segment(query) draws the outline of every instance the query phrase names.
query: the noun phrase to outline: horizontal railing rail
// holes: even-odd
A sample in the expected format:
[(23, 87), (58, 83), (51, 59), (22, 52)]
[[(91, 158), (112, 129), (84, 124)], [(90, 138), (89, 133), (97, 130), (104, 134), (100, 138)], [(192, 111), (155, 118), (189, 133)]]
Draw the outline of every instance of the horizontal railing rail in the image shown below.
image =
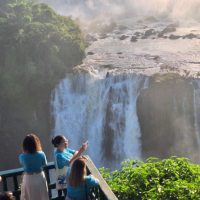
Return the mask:
[[(86, 166), (87, 164), (88, 173), (93, 175), (97, 178), (98, 178), (100, 182), (100, 186), (98, 187), (91, 188), (90, 191), (89, 195), (90, 199), (101, 200), (117, 200), (117, 198), (101, 175), (89, 156), (87, 156), (86, 155), (87, 159)], [(19, 168), (17, 169), (2, 171), (0, 171), (0, 175), (2, 178), (2, 190), (5, 191), (12, 191), (14, 196), (16, 197), (16, 200), (20, 200), (20, 196), (21, 192), (20, 185), (22, 178), (23, 172), (24, 172), (23, 168)], [(49, 196), (51, 200), (64, 200), (64, 196), (62, 192), (63, 191), (58, 191), (56, 190), (55, 177), (55, 166), (53, 162), (49, 162), (45, 168), (44, 169), (48, 186), (49, 192)]]
[[(2, 178), (2, 190), (5, 191), (12, 191), (14, 196), (15, 196), (17, 200), (19, 200), (21, 192), (20, 185), (19, 183), (21, 182), (22, 176), (24, 172), (23, 168), (19, 168), (15, 169), (3, 171), (0, 171), (0, 175)], [(56, 184), (55, 183), (51, 183), (50, 176), (50, 175), (49, 171), (55, 169), (54, 163), (52, 162), (50, 162), (45, 166), (44, 171), (46, 176), (47, 184), (48, 182), (49, 193), (50, 199), (52, 196), (52, 190), (56, 188)], [(62, 196), (61, 195), (59, 191), (58, 193), (58, 197)]]

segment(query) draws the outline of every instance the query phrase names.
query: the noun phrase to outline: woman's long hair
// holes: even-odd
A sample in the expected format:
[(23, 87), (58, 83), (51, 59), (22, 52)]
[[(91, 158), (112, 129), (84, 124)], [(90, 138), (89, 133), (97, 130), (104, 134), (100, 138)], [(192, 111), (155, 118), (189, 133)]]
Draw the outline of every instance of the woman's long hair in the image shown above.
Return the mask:
[(31, 154), (36, 152), (38, 151), (42, 151), (41, 143), (39, 138), (34, 134), (30, 134), (26, 136), (23, 142), (23, 151), (27, 153), (31, 153)]
[(84, 177), (86, 174), (86, 164), (84, 159), (82, 158), (78, 158), (77, 161), (76, 159), (72, 165), (69, 177), (69, 184), (74, 187), (76, 187), (80, 185), (80, 184), (84, 182)]

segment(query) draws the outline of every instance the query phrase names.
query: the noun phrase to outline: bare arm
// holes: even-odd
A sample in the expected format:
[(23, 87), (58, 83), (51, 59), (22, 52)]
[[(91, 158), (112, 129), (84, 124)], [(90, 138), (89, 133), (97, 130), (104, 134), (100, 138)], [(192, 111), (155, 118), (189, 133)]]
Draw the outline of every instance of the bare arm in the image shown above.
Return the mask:
[(88, 145), (87, 143), (83, 143), (79, 150), (75, 152), (72, 158), (70, 159), (69, 164), (70, 164), (79, 157), (80, 157), (83, 152), (87, 149)]

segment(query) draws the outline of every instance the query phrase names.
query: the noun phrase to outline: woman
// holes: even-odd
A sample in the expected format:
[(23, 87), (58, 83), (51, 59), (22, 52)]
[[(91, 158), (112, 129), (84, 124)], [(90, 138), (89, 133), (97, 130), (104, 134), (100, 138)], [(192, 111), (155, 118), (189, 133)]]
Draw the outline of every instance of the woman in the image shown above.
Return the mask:
[(87, 143), (83, 143), (79, 150), (77, 151), (68, 148), (68, 141), (65, 137), (61, 135), (57, 135), (52, 139), (52, 143), (56, 149), (54, 153), (57, 178), (56, 185), (57, 190), (64, 190), (65, 196), (66, 194), (67, 183), (67, 179), (66, 175), (69, 171), (70, 164), (77, 158), (87, 149), (88, 145)]
[(24, 169), (24, 173), (21, 188), (21, 200), (47, 200), (49, 199), (46, 179), (43, 171), (43, 167), (47, 164), (46, 157), (43, 151), (42, 150), (41, 144), (39, 138), (34, 134), (30, 134), (25, 137), (25, 138), (23, 142), (23, 153), (19, 155), (19, 160)]
[(78, 158), (77, 161), (76, 159), (72, 165), (72, 167), (69, 176), (69, 183), (67, 189), (67, 195), (66, 200), (71, 200), (69, 199), (78, 200), (86, 200), (88, 195), (89, 189), (91, 187), (98, 186), (99, 184), (99, 180), (93, 177), (92, 175), (86, 176), (86, 166), (85, 159), (83, 158)]

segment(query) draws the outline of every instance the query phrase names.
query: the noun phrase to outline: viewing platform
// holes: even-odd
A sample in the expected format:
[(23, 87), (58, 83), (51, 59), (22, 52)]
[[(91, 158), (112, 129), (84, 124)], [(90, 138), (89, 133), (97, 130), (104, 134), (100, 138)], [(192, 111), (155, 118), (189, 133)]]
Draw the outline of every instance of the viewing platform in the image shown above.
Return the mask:
[[(85, 156), (87, 157), (87, 161), (86, 162), (88, 174), (92, 174), (94, 176), (99, 179), (100, 183), (99, 187), (97, 187), (91, 188), (89, 193), (88, 198), (94, 200), (116, 200), (118, 199), (112, 191), (106, 182), (101, 175), (89, 156)], [(20, 177), (23, 175), (23, 171), (24, 172), (22, 168), (17, 169), (2, 171), (0, 173), (1, 178), (2, 176), (2, 182), (0, 183), (2, 187), (3, 191), (12, 191), (14, 196), (16, 197), (16, 200), (20, 200), (20, 192), (21, 194), (20, 186), (22, 178)], [(56, 188), (55, 180), (53, 180), (53, 175), (55, 175), (55, 166), (53, 162), (49, 162), (45, 168), (44, 169), (48, 185), (49, 192), (49, 196), (51, 200), (64, 200), (64, 196), (63, 196), (61, 191), (57, 191)]]

